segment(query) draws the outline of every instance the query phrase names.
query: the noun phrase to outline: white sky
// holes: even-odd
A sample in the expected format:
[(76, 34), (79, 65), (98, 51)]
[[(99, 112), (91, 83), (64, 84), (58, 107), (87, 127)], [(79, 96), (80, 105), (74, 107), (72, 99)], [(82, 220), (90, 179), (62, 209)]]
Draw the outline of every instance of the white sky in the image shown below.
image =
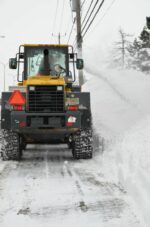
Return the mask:
[[(57, 13), (56, 21), (54, 24), (57, 0), (13, 0), (0, 0), (0, 35), (5, 35), (6, 38), (0, 40), (0, 62), (7, 63), (10, 57), (14, 57), (20, 44), (27, 43), (48, 43), (57, 41), (56, 37), (51, 38), (51, 33), (57, 35), (60, 30), (63, 36), (67, 32), (67, 36), (62, 38), (62, 42), (66, 43), (68, 39), (69, 34), (72, 23), (72, 19), (70, 7), (70, 0), (58, 0), (59, 3)], [(115, 0), (111, 8), (107, 12), (107, 9), (114, 0), (106, 0), (92, 27), (87, 34), (84, 40), (85, 47), (109, 50), (113, 42), (118, 39), (117, 34), (119, 28), (122, 27), (125, 32), (138, 36), (145, 24), (145, 17), (150, 15), (150, 0)], [(12, 74), (15, 75), (16, 71), (10, 71), (6, 65), (6, 71), (7, 83), (12, 84)], [(2, 89), (3, 79), (3, 69), (0, 64), (0, 90)], [(84, 19), (85, 11), (92, 0), (87, 0), (84, 5), (82, 14)], [(75, 36), (75, 27), (74, 30), (73, 37), (71, 37), (71, 43), (73, 43)], [(64, 3), (64, 11), (62, 14), (63, 5)], [(101, 19), (106, 12), (105, 18)]]

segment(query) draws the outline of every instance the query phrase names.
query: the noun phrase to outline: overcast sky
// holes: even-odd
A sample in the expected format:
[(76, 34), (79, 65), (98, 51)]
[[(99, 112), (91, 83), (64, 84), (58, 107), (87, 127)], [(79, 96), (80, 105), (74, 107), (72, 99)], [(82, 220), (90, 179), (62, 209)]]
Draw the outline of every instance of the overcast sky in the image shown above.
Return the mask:
[[(58, 0), (58, 6), (56, 11), (56, 6), (57, 0), (0, 0), (0, 35), (5, 35), (5, 38), (0, 38), (0, 62), (7, 63), (10, 57), (14, 57), (20, 44), (27, 43), (51, 43), (49, 42), (57, 43), (57, 37), (51, 37), (52, 32), (56, 36), (60, 31), (62, 35), (62, 42), (66, 44), (72, 24), (72, 14), (70, 8), (70, 0)], [(118, 39), (118, 30), (121, 26), (124, 30), (124, 31), (135, 36), (139, 35), (145, 23), (146, 16), (150, 16), (150, 0), (105, 0), (104, 4), (93, 25), (85, 37), (84, 42), (84, 48), (86, 47), (104, 49), (108, 51), (113, 42)], [(12, 78), (11, 74), (15, 75), (15, 71), (9, 71), (7, 65), (6, 68), (7, 83), (12, 83)], [(82, 17), (83, 19), (87, 8), (91, 1), (92, 0), (86, 0), (82, 10)], [(2, 89), (3, 79), (3, 72), (2, 65), (0, 65), (0, 71), (1, 75), (0, 80), (0, 90)], [(70, 40), (73, 44), (75, 37), (75, 27), (73, 34)]]

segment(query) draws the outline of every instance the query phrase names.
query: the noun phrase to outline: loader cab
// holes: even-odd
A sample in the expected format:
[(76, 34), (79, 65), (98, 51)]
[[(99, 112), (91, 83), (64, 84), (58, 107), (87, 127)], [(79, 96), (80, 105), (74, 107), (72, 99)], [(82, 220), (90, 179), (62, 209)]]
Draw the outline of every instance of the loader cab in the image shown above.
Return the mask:
[(11, 58), (9, 63), (10, 69), (14, 69), (18, 68), (18, 82), (22, 82), (27, 79), (31, 77), (38, 76), (51, 76), (51, 78), (65, 77), (71, 83), (73, 83), (76, 79), (77, 69), (82, 69), (83, 67), (83, 63), (82, 59), (77, 59), (77, 54), (74, 54), (72, 46), (64, 45), (21, 45), (19, 48), (19, 52), (16, 56), (16, 58)]
[(68, 66), (69, 68), (68, 60), (68, 52), (67, 48), (63, 47), (62, 48), (47, 46), (43, 46), (45, 47), (39, 46), (41, 47), (26, 47), (25, 52), (25, 56), (26, 60), (25, 65), (25, 75), (26, 79), (29, 77), (35, 76), (50, 75), (53, 77), (59, 77), (60, 75), (67, 76), (68, 76)]

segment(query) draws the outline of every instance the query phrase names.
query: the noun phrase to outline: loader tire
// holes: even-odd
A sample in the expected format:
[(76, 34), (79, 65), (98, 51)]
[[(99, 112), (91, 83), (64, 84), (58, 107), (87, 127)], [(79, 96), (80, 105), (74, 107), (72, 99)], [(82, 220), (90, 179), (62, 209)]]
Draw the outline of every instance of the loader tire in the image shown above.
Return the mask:
[(73, 142), (68, 142), (68, 149), (73, 149)]
[(88, 129), (84, 130), (80, 130), (77, 134), (76, 132), (76, 135), (74, 135), (74, 139), (73, 144), (72, 152), (74, 159), (91, 159), (92, 157), (93, 150), (92, 141), (92, 131)]
[(1, 156), (3, 161), (10, 160), (14, 160), (19, 161), (21, 158), (22, 154), (22, 150), (20, 144), (20, 138), (19, 134), (16, 133), (11, 131), (12, 130), (2, 130), (2, 141), (1, 152)]
[(20, 146), (21, 150), (25, 150), (27, 145), (25, 139), (22, 137), (20, 137)]

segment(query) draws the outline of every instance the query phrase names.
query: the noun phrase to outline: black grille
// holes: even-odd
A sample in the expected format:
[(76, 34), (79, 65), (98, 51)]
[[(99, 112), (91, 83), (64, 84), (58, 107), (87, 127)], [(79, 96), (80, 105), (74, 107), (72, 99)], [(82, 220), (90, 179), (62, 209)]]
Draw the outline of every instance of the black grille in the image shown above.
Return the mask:
[(64, 110), (64, 95), (63, 86), (29, 86), (28, 89), (28, 111), (31, 112), (48, 112), (63, 112)]

